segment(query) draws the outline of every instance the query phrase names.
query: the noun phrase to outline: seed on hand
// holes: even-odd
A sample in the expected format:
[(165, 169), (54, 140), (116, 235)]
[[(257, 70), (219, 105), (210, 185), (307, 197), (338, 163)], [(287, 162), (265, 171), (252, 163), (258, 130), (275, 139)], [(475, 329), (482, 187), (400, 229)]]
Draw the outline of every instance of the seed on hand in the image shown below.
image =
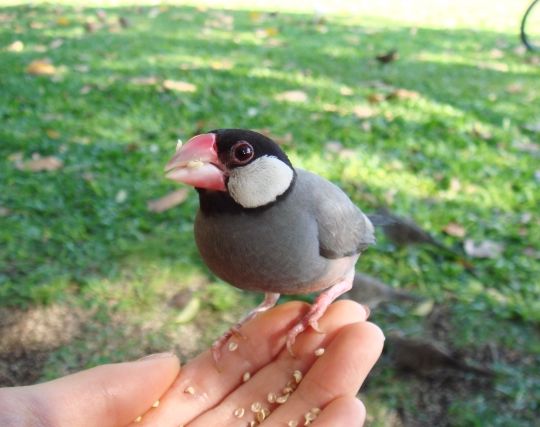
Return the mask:
[(142, 420), (142, 416), (138, 416), (134, 421), (136, 423), (140, 423)]
[(325, 351), (325, 349), (323, 348), (319, 348), (314, 351), (315, 356), (319, 357), (323, 355)]
[(293, 372), (293, 376), (297, 384), (302, 380), (303, 376), (301, 371), (300, 370), (296, 370)]
[(258, 412), (257, 412), (256, 416), (256, 420), (260, 423), (262, 423), (265, 419), (267, 416), (268, 414), (264, 409)]
[(251, 406), (251, 411), (255, 413), (257, 413), (262, 410), (262, 404), (259, 402), (253, 402)]
[[(313, 411), (313, 409), (311, 409), (311, 410), (304, 414), (304, 420), (305, 418), (304, 426), (309, 426), (317, 417), (318, 413), (318, 411), (316, 415)], [(320, 411), (318, 408), (314, 408), (315, 410), (319, 410)]]
[(193, 395), (195, 394), (195, 390), (192, 386), (188, 386), (184, 391), (184, 393), (191, 394), (189, 395)]
[(318, 416), (320, 414), (321, 410), (320, 408), (316, 407), (313, 408), (309, 411), (316, 416)]
[(153, 409), (154, 408), (157, 408), (159, 406), (160, 402), (161, 401), (157, 400), (151, 405)]
[(298, 422), (294, 420), (290, 420), (287, 425), (289, 427), (296, 427), (298, 426)]
[(240, 418), (242, 418), (245, 412), (244, 408), (238, 408), (236, 409), (235, 409), (234, 413), (233, 413), (235, 417)]
[(277, 395), (275, 393), (271, 392), (267, 394), (267, 401), (270, 403), (275, 403), (276, 401)]
[(285, 394), (281, 396), (278, 396), (276, 399), (276, 403), (280, 404), (284, 404), (288, 399), (290, 395), (289, 394)]
[(238, 348), (238, 344), (234, 341), (230, 341), (232, 342), (229, 342), (228, 346), (228, 350), (232, 352), (236, 350)]
[(251, 374), (248, 372), (246, 372), (244, 373), (242, 378), (243, 382), (246, 382), (251, 378)]

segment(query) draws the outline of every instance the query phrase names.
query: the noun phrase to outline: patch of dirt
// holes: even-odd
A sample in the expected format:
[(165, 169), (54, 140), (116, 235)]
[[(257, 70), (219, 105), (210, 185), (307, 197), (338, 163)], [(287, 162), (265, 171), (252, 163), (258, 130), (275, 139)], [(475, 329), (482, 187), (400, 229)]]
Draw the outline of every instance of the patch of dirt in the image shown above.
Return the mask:
[(60, 304), (43, 307), (36, 307), (26, 310), (7, 308), (0, 308), (0, 386), (26, 385), (35, 382), (40, 376), (44, 364), (47, 359), (49, 352), (68, 342), (79, 333), (81, 325), (87, 316), (81, 311), (65, 305)]

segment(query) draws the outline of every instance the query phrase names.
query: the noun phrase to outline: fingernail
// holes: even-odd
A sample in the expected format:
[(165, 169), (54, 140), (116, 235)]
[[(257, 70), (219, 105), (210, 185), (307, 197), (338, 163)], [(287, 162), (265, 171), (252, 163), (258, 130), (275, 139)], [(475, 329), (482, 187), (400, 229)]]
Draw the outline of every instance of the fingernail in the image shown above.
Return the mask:
[(174, 353), (170, 352), (164, 352), (160, 353), (157, 353), (148, 355), (141, 358), (136, 361), (144, 361), (160, 359), (165, 358), (175, 357)]
[(366, 313), (366, 319), (365, 319), (366, 321), (369, 317), (371, 312), (371, 308), (370, 310), (369, 306), (362, 304), (362, 306), (364, 309)]

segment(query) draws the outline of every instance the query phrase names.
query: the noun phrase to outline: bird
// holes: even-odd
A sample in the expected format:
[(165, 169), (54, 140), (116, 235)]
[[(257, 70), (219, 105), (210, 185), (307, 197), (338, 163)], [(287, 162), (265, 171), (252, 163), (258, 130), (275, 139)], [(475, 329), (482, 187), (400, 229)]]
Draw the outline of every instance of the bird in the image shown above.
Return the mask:
[(293, 346), (297, 336), (309, 327), (321, 332), (317, 323), (333, 300), (351, 289), (355, 273), (355, 265), (362, 252), (375, 243), (374, 227), (370, 220), (339, 187), (319, 175), (293, 166), (289, 158), (276, 142), (261, 133), (244, 129), (218, 129), (192, 137), (186, 144), (177, 146), (177, 150), (165, 168), (166, 178), (194, 187), (198, 193), (199, 206), (194, 223), (195, 241), (203, 261), (215, 275), (237, 288), (265, 293), (264, 301), (212, 344), (212, 354), (216, 364), (221, 356), (221, 350), (231, 336), (241, 334), (239, 330), (244, 323), (275, 305), (282, 294), (293, 295), (320, 292), (309, 309), (287, 333), (286, 346), (290, 354), (294, 355)]

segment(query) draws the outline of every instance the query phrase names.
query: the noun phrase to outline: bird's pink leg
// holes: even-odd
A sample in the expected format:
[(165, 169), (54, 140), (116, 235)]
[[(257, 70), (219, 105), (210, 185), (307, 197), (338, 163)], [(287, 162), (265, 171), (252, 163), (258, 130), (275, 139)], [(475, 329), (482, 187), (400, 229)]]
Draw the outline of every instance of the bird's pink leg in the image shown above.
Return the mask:
[(309, 312), (288, 332), (286, 344), (289, 353), (294, 357), (293, 347), (296, 337), (309, 326), (318, 332), (321, 332), (318, 326), (318, 321), (324, 314), (329, 305), (338, 297), (352, 288), (355, 271), (353, 267), (344, 278), (320, 294), (311, 306)]
[(221, 350), (231, 336), (236, 335), (245, 338), (240, 331), (241, 326), (253, 318), (258, 314), (267, 310), (275, 306), (280, 296), (280, 293), (265, 293), (265, 297), (262, 303), (252, 310), (236, 324), (232, 327), (217, 340), (212, 344), (212, 353), (215, 363), (217, 364), (221, 356)]

